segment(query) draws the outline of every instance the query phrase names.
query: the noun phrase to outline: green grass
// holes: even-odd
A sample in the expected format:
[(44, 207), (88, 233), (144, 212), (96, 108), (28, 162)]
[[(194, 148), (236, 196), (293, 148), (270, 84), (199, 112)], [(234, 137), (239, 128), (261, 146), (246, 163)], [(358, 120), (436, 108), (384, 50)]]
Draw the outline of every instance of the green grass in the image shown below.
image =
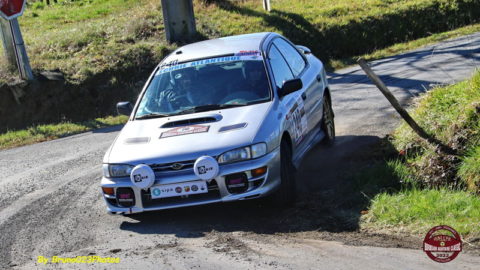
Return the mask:
[[(469, 80), (450, 86), (433, 89), (416, 101), (415, 109), (411, 113), (412, 117), (429, 133), (446, 143), (453, 143), (453, 140), (457, 138), (459, 131), (464, 131), (469, 141), (466, 146), (480, 143), (479, 119), (478, 112), (480, 109), (480, 72), (476, 72), (474, 76)], [(400, 149), (406, 149), (413, 142), (426, 146), (412, 130), (404, 123), (395, 131), (394, 138), (395, 146)]]
[(470, 190), (478, 190), (480, 185), (480, 146), (476, 146), (467, 153), (464, 157), (460, 166), (459, 167), (458, 174), (463, 180), (467, 185)]
[(375, 224), (375, 227), (396, 228), (402, 228), (414, 233), (423, 235), (431, 228), (438, 225), (449, 225), (458, 231), (463, 237), (472, 238), (480, 236), (480, 198), (477, 196), (465, 191), (442, 188), (440, 189), (415, 189), (403, 190), (397, 193), (392, 194), (386, 193), (381, 193), (374, 198), (368, 213), (363, 217), (368, 225)]
[[(478, 161), (480, 157), (479, 147), (480, 143), (480, 72), (477, 72), (471, 79), (451, 86), (435, 89), (430, 91), (418, 100), (416, 107), (411, 116), (430, 134), (433, 135), (446, 144), (456, 149), (460, 154), (459, 164), (451, 164), (447, 171), (451, 173), (450, 180), (454, 180), (458, 178), (460, 182), (474, 191), (480, 191), (479, 170)], [(433, 148), (423, 140), (404, 123), (395, 131), (393, 143), (397, 149), (406, 151), (407, 163), (418, 171), (418, 175), (428, 176), (442, 173), (442, 171), (436, 171), (437, 161), (446, 160), (445, 158), (436, 154)]]
[[(332, 67), (338, 68), (350, 63), (354, 56), (369, 55), (378, 50), (399, 44), (458, 28), (479, 21), (471, 19), (477, 16), (478, 2), (469, 0), (401, 0), (393, 1), (371, 0), (325, 0), (320, 3), (316, 1), (298, 1), (280, 0), (272, 2), (273, 10), (269, 13), (264, 11), (258, 1), (247, 1), (237, 4), (227, 1), (217, 0), (215, 5), (199, 5), (197, 15), (202, 26), (206, 25), (218, 35), (230, 35), (244, 32), (261, 31), (274, 31), (282, 34), (289, 38), (295, 43), (305, 45), (311, 48), (315, 54), (319, 56)], [(433, 42), (433, 39), (418, 41), (416, 46), (421, 46)], [(451, 33), (435, 37), (438, 41), (455, 34)], [(414, 43), (402, 47), (408, 49), (415, 48)], [(400, 51), (401, 47), (389, 48), (396, 52)], [(463, 33), (468, 33), (472, 29), (463, 29)], [(388, 51), (379, 55), (385, 56)]]
[(456, 158), (436, 152), (434, 148), (416, 135), (405, 123), (398, 127), (388, 142), (394, 157), (390, 160), (377, 162), (374, 166), (355, 175), (356, 190), (368, 196), (369, 212), (363, 217), (362, 226), (367, 227), (407, 231), (411, 233), (424, 233), (433, 226), (444, 224), (451, 226), (468, 238), (480, 237), (480, 175), (480, 70), (468, 80), (450, 86), (433, 89), (417, 100), (411, 115), (424, 129), (458, 151), (460, 155)]
[[(462, 34), (479, 31), (479, 24), (452, 32), (445, 32), (479, 20), (480, 8), (478, 1), (470, 0), (325, 0), (320, 2), (313, 0), (296, 1), (282, 0), (272, 1), (273, 10), (269, 12), (264, 11), (260, 1), (230, 1), (222, 0), (210, 1), (194, 0), (194, 6), (198, 31), (204, 39), (252, 32), (271, 31), (282, 33), (294, 42), (308, 46), (331, 67), (339, 68), (349, 64), (356, 56), (365, 55), (370, 59), (375, 59)], [(88, 0), (66, 1), (59, 0), (58, 4), (47, 6), (39, 2), (30, 3), (23, 16), (19, 18), (32, 67), (37, 70), (62, 70), (70, 81), (81, 83), (97, 74), (124, 69), (136, 64), (152, 66), (162, 59), (176, 44), (168, 45), (165, 39), (160, 0)], [(0, 74), (0, 81), (8, 81), (11, 77)]]
[(117, 69), (121, 70), (134, 65), (152, 64), (161, 60), (171, 46), (166, 44), (164, 37), (162, 18), (159, 9), (159, 1), (143, 0), (81, 0), (72, 2), (67, 1), (40, 9), (27, 8), (25, 14), (19, 19), (32, 67), (41, 70), (53, 70), (58, 69), (65, 73), (70, 81), (81, 82), (97, 74)]
[(127, 121), (128, 117), (123, 116), (99, 118), (93, 120), (78, 123), (70, 123), (68, 122), (56, 124), (42, 125), (38, 125), (24, 130), (10, 131), (0, 135), (0, 149), (5, 149), (55, 139), (72, 135), (88, 131), (94, 129), (123, 124)]

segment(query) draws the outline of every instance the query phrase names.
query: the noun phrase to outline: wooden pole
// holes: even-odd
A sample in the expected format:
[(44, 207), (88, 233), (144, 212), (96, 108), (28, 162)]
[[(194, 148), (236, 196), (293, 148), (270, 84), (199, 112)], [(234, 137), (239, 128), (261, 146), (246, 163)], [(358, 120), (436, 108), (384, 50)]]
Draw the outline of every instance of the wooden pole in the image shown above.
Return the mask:
[(359, 58), (358, 63), (367, 75), (387, 99), (395, 109), (400, 115), (407, 123), (420, 137), (437, 146), (441, 152), (451, 155), (458, 155), (456, 151), (448, 146), (444, 144), (433, 136), (428, 135), (423, 128), (422, 129), (401, 105), (400, 105), (398, 101), (393, 95), (380, 78), (376, 75), (363, 58)]
[(6, 20), (0, 17), (0, 38), (2, 42), (4, 50), (4, 52), (7, 62), (8, 65), (12, 68), (16, 67), (16, 58), (15, 53), (14, 42), (11, 30), (9, 21)]
[(167, 41), (172, 42), (184, 41), (188, 41), (192, 40), (196, 33), (195, 19), (192, 0), (161, 0), (164, 24), (166, 36)]

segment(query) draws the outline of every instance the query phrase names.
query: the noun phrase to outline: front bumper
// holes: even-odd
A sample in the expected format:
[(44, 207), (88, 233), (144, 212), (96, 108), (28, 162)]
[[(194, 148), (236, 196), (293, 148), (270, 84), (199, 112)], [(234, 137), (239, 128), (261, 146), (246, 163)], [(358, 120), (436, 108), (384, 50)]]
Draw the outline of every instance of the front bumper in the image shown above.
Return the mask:
[[(258, 198), (266, 196), (279, 187), (280, 183), (280, 149), (278, 148), (261, 158), (229, 164), (220, 165), (219, 175), (208, 184), (209, 193), (198, 194), (187, 196), (156, 199), (151, 199), (150, 194), (150, 189), (144, 190), (138, 188), (132, 184), (129, 177), (112, 179), (103, 177), (101, 183), (101, 187), (113, 188), (116, 194), (118, 188), (131, 188), (135, 196), (135, 204), (130, 207), (122, 207), (114, 196), (101, 193), (107, 205), (107, 210), (112, 213), (134, 213), (200, 205), (221, 202), (225, 202)], [(154, 185), (180, 183), (198, 180), (192, 169), (176, 172), (172, 172), (160, 174), (156, 174), (156, 179)], [(225, 176), (245, 172), (248, 177), (249, 187), (245, 192), (233, 194), (229, 192), (225, 182)], [(267, 165), (267, 172), (261, 176), (255, 177), (251, 175), (250, 171)]]

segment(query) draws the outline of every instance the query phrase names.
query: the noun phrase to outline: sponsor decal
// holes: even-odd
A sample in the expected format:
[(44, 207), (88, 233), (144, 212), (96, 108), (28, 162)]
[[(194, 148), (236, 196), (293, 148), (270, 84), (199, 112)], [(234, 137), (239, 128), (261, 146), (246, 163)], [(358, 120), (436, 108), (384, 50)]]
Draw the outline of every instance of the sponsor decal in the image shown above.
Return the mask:
[(130, 193), (119, 193), (117, 197), (117, 200), (120, 202), (133, 202), (133, 199), (131, 195), (133, 194)]
[(198, 125), (190, 125), (192, 126), (179, 127), (171, 129), (165, 132), (161, 132), (160, 138), (165, 138), (177, 136), (192, 134), (208, 132), (210, 126)]
[(162, 63), (159, 70), (157, 71), (156, 76), (165, 73), (187, 68), (195, 67), (197, 66), (214, 63), (230, 62), (242, 60), (254, 60), (261, 61), (261, 55), (260, 51), (240, 51), (233, 56), (229, 56), (213, 58), (200, 60), (183, 63), (179, 63), (177, 59), (169, 62)]
[(134, 177), (134, 182), (139, 183), (137, 182), (142, 182), (143, 180), (148, 178), (148, 176), (143, 176), (140, 174), (135, 174)]
[(161, 65), (159, 70), (156, 75), (157, 75), (177, 70), (192, 67), (196, 67), (196, 66), (214, 63), (228, 62), (241, 60), (241, 56), (225, 56), (227, 57), (222, 57), (206, 59), (179, 64), (178, 61), (172, 61)]
[(458, 232), (452, 228), (446, 225), (441, 225), (433, 228), (428, 232), (424, 239), (423, 244), (423, 249), (430, 259), (440, 263), (444, 263), (449, 262), (455, 259), (462, 250), (462, 243), (461, 238)]
[(154, 188), (152, 192), (153, 195), (156, 196), (160, 196), (161, 192), (162, 191), (158, 188)]
[(178, 60), (171, 60), (173, 61), (166, 62), (161, 64), (160, 67), (162, 68), (174, 66), (178, 64)]
[(261, 55), (260, 51), (256, 50), (243, 50), (235, 54), (235, 56), (259, 56)]
[(227, 184), (229, 188), (241, 187), (245, 187), (246, 184), (243, 178), (237, 178), (233, 179), (230, 179), (228, 180), (228, 184)]
[(197, 194), (204, 193), (208, 192), (206, 182), (201, 180), (195, 181), (161, 185), (156, 186), (152, 187), (150, 191), (152, 199), (163, 198), (183, 196), (187, 196), (191, 194)]
[(119, 198), (122, 199), (130, 199), (131, 198), (130, 194), (131, 195), (130, 193), (121, 193), (123, 194), (119, 194)]
[(208, 172), (213, 170), (213, 167), (208, 167), (208, 168), (204, 166), (199, 166), (201, 167), (197, 167), (199, 174), (206, 174)]

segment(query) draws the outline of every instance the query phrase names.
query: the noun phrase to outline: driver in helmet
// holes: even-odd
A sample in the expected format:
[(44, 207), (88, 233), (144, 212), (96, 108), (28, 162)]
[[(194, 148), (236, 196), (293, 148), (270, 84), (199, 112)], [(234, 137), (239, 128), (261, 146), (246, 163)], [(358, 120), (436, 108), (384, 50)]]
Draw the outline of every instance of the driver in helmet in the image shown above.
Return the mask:
[(195, 72), (192, 68), (188, 68), (172, 72), (173, 77), (172, 82), (174, 89), (164, 90), (160, 95), (159, 99), (160, 107), (169, 111), (174, 111), (179, 109), (183, 107), (189, 107), (197, 105), (199, 96), (201, 89), (199, 89), (198, 84), (194, 80), (195, 76)]

